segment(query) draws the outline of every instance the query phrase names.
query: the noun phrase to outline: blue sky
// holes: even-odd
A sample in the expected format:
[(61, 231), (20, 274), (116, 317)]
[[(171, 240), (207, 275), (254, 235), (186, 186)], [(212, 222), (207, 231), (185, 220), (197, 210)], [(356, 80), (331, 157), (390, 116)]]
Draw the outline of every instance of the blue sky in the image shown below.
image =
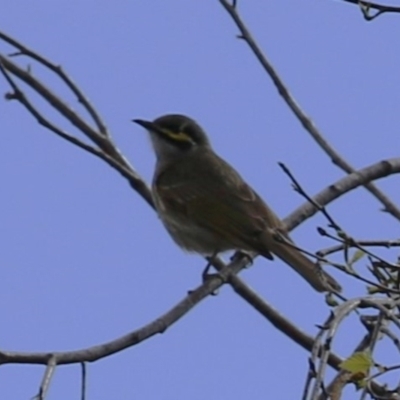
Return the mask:
[[(216, 151), (231, 162), (282, 218), (303, 202), (276, 163), (285, 162), (311, 195), (343, 176), (297, 122), (244, 42), (236, 39), (237, 29), (218, 1), (138, 1), (134, 2), (62, 1), (25, 2), (5, 0), (0, 18), (0, 29), (62, 66), (100, 111), (120, 149), (148, 183), (151, 179), (155, 159), (144, 130), (129, 121), (134, 118), (151, 119), (170, 112), (184, 113), (196, 119), (207, 130)], [(204, 259), (186, 254), (173, 244), (155, 214), (121, 177), (101, 161), (45, 131), (15, 102), (1, 101), (2, 149), (0, 178), (3, 185), (2, 206), (0, 210), (2, 247), (0, 309), (2, 320), (0, 343), (1, 350), (28, 351), (73, 350), (101, 343), (138, 328), (165, 312), (199, 284)], [(367, 24), (356, 7), (339, 1), (302, 1), (286, 0), (277, 2), (239, 2), (240, 11), (251, 31), (302, 107), (336, 149), (357, 168), (398, 155), (400, 54), (392, 39), (399, 36), (398, 15), (387, 15)], [(308, 354), (275, 329), (226, 286), (216, 296), (208, 298), (165, 333), (115, 355), (88, 366), (88, 399), (232, 399), (299, 398), (306, 376)], [(291, 269), (280, 263), (259, 259), (240, 276), (269, 302), (311, 335), (317, 332), (315, 325), (324, 321), (329, 311), (322, 296), (312, 291)], [(349, 233), (357, 238), (398, 238), (398, 221), (380, 212), (381, 205), (362, 188), (331, 205), (328, 209)], [(5, 365), (0, 372), (0, 397), (11, 400), (28, 399), (35, 395), (44, 370), (42, 366)], [(49, 392), (49, 399), (79, 399), (79, 365), (58, 368)], [(292, 233), (299, 245), (312, 251), (332, 245), (330, 241), (318, 235), (315, 228), (327, 223), (318, 215)], [(364, 332), (353, 318), (333, 347), (342, 356), (348, 355)], [(79, 105), (54, 78), (34, 64), (31, 69), (81, 112)], [(397, 204), (400, 200), (398, 176), (377, 183)], [(349, 297), (363, 294), (363, 286), (336, 272)], [(74, 130), (39, 101), (40, 107), (73, 134)], [(398, 251), (380, 251), (381, 255), (393, 260)], [(393, 351), (382, 348), (382, 361), (388, 360)], [(4, 80), (0, 80), (1, 93), (9, 90)], [(2, 44), (1, 51), (6, 54), (11, 49)], [(365, 261), (357, 267), (365, 271)]]

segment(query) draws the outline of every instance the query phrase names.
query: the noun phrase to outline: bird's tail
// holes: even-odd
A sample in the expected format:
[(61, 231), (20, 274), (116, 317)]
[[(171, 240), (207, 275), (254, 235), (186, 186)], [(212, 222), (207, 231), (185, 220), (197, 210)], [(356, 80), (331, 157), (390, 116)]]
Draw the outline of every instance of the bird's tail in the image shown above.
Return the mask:
[(298, 250), (288, 244), (275, 242), (273, 246), (269, 247), (272, 253), (282, 260), (295, 270), (299, 274), (316, 290), (320, 292), (333, 291), (341, 292), (343, 287), (330, 275), (323, 270), (320, 266), (314, 263), (306, 257)]

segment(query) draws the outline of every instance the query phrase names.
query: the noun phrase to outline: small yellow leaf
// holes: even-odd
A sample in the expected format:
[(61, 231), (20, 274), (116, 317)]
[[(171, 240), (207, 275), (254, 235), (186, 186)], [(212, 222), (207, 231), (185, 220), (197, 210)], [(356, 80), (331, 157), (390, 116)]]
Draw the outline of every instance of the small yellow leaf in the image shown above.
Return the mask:
[(354, 264), (366, 255), (366, 254), (363, 250), (359, 249), (357, 249), (352, 256), (348, 263), (348, 264), (352, 266)]
[(368, 374), (369, 370), (374, 364), (373, 360), (369, 351), (365, 351), (363, 352), (356, 352), (340, 364), (340, 368), (346, 371), (350, 372), (354, 374), (354, 378), (357, 380), (364, 378)]

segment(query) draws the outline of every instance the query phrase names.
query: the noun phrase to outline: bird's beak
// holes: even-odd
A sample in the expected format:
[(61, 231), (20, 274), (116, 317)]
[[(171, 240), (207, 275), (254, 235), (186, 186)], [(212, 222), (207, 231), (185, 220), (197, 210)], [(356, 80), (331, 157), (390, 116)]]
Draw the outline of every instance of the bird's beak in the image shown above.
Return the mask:
[(135, 119), (131, 121), (134, 122), (143, 127), (148, 131), (160, 134), (164, 134), (164, 132), (155, 124), (153, 122), (139, 119)]
[(154, 123), (149, 121), (138, 119), (133, 119), (132, 122), (134, 122), (138, 124), (148, 130), (153, 130), (154, 128)]

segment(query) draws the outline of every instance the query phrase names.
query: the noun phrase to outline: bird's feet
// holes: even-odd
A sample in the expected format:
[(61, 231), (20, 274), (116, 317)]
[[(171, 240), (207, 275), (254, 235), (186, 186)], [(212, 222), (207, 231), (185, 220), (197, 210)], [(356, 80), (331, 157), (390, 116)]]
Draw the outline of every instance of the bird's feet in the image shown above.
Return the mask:
[(247, 268), (253, 265), (253, 258), (251, 254), (247, 252), (242, 250), (239, 250), (234, 253), (234, 254), (230, 259), (232, 262), (244, 259), (246, 260), (246, 264), (245, 268)]

